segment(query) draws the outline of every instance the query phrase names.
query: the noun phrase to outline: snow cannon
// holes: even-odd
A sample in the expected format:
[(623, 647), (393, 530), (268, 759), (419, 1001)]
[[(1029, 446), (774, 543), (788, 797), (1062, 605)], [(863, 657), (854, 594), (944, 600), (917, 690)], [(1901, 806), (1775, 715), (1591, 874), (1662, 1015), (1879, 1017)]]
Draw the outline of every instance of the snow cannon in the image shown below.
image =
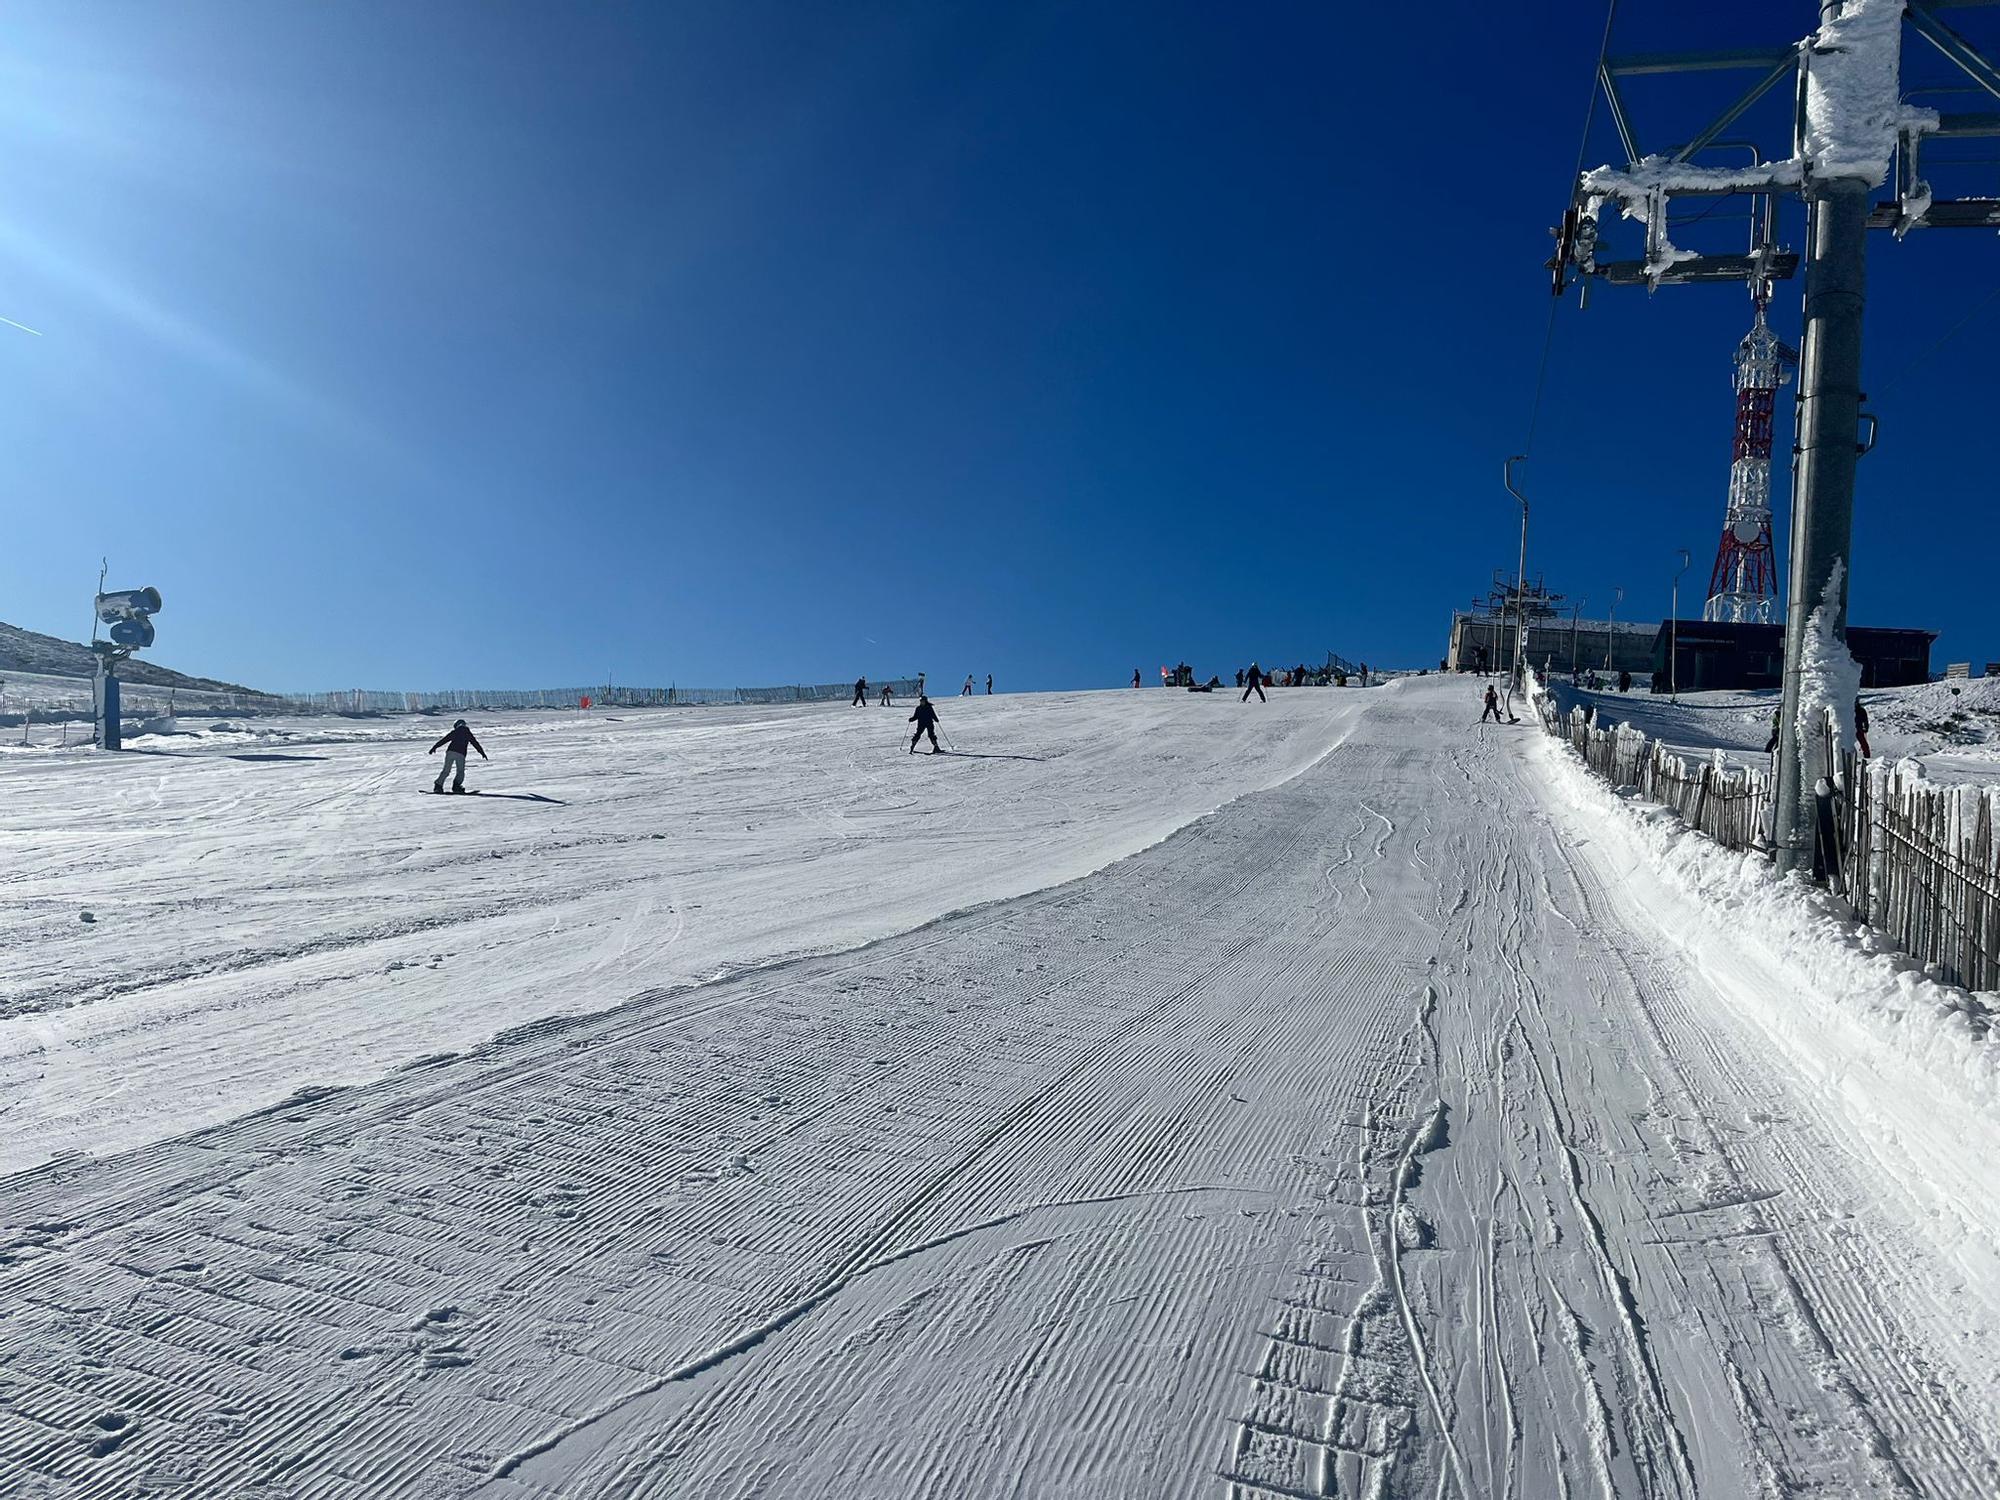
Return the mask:
[(159, 590), (148, 588), (97, 593), (94, 604), (97, 621), (110, 627), (108, 641), (92, 641), (90, 648), (97, 661), (94, 682), (95, 743), (102, 749), (115, 751), (122, 747), (119, 683), (116, 666), (134, 650), (152, 646), (156, 635), (150, 617), (163, 607)]
[(150, 616), (163, 608), (161, 596), (157, 588), (148, 588), (100, 593), (94, 599), (98, 621), (110, 626), (109, 636), (113, 644), (127, 650), (149, 647), (154, 643), (155, 631)]

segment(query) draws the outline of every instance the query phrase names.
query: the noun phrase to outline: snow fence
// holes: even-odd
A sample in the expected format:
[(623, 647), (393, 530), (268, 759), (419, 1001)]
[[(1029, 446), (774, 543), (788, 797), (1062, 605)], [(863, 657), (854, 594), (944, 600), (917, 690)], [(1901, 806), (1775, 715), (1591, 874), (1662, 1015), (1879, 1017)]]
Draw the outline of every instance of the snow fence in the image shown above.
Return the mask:
[[(1829, 722), (1814, 737), (1819, 764), (1805, 769), (1824, 782), (1834, 805), (1835, 848), (1820, 850), (1819, 863), (1830, 889), (1848, 900), (1857, 916), (1923, 964), (1929, 974), (1945, 983), (1977, 991), (2000, 991), (2000, 787), (1946, 786), (1928, 781), (1919, 761), (1880, 762), (1859, 757), (1844, 745), (1842, 726)], [(1591, 722), (1581, 704), (1563, 712), (1554, 694), (1538, 683), (1533, 699), (1545, 730), (1573, 746), (1588, 767), (1608, 783), (1674, 810), (1685, 824), (1732, 850), (1770, 854), (1775, 777), (1770, 771), (1730, 764), (1721, 750), (1696, 763), (1623, 723), (1605, 729)]]

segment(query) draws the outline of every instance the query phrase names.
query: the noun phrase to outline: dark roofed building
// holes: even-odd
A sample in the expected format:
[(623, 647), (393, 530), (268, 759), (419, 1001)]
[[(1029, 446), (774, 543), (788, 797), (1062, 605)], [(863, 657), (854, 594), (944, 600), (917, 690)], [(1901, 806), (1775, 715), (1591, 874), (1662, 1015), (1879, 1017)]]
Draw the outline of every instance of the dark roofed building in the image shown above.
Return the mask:
[[(1667, 692), (1671, 684), (1681, 691), (1773, 689), (1782, 687), (1786, 630), (1782, 625), (1685, 620), (1661, 623), (1653, 643), (1653, 691)], [(1849, 627), (1847, 646), (1861, 668), (1863, 688), (1883, 688), (1920, 684), (1930, 679), (1929, 656), (1937, 632), (1914, 629)], [(1669, 663), (1670, 638), (1675, 642), (1673, 664)]]

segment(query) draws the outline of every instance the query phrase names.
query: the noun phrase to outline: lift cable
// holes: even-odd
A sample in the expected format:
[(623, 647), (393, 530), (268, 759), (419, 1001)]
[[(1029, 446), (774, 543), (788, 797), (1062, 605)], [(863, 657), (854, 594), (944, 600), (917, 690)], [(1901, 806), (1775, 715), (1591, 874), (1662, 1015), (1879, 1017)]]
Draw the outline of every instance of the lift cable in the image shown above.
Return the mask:
[[(1609, 0), (1596, 66), (1593, 71), (1572, 183), (1580, 177), (1584, 168), (1603, 70), (1616, 13), (1618, 0)], [(1524, 456), (1532, 454), (1544, 393), (1560, 298), (1551, 298), (1543, 342), (1540, 354), (1522, 452)]]
[(1970, 325), (2000, 297), (2000, 287), (1994, 287), (1941, 336), (1876, 387), (1870, 394), (1877, 399), (1886, 391), (1898, 386), (1913, 370), (1927, 361)]

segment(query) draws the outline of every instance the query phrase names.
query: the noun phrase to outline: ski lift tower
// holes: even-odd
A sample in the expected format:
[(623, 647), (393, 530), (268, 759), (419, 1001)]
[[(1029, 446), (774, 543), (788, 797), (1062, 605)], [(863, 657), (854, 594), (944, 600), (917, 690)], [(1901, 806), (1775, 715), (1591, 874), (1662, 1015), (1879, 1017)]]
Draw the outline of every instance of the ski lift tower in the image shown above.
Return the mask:
[[(1903, 44), (1905, 25), (1956, 69), (1954, 80), (2000, 101), (2000, 70), (1941, 16), (1997, 0), (1820, 0), (1818, 28), (1793, 46), (1598, 58), (1597, 82), (1627, 163), (1581, 172), (1555, 236), (1551, 291), (1560, 297), (1570, 283), (1659, 286), (1699, 282), (1748, 282), (1752, 294), (1796, 273), (1801, 256), (1777, 248), (1774, 230), (1778, 205), (1802, 198), (1806, 208), (1805, 278), (1785, 653), (1773, 840), (1780, 869), (1818, 869), (1816, 777), (1804, 771), (1806, 741), (1817, 745), (1822, 713), (1845, 720), (1852, 705), (1801, 701), (1807, 631), (1824, 629), (1844, 651), (1857, 459), (1874, 445), (1875, 419), (1863, 410), (1861, 343), (1867, 229), (1888, 229), (1899, 239), (1914, 228), (2000, 228), (2000, 198), (1937, 195), (1919, 168), (1929, 144), (2000, 135), (2000, 116), (1990, 110), (1956, 113), (1909, 105)], [(1735, 72), (1756, 80), (1684, 144), (1643, 152), (1624, 102), (1623, 86), (1640, 77)], [(1748, 196), (1751, 233), (1747, 250), (1713, 252), (1674, 245), (1669, 205), (1678, 197)], [(1753, 570), (1771, 561), (1755, 542), (1725, 539), (1718, 562), (1720, 609), (1754, 608), (1765, 596)], [(1724, 136), (1785, 80), (1790, 82), (1789, 151), (1781, 155)], [(1644, 225), (1644, 257), (1619, 262), (1600, 257), (1601, 222), (1608, 207)], [(1755, 519), (1754, 494), (1746, 492), (1740, 514), (1733, 483), (1729, 532)], [(1704, 156), (1734, 146), (1752, 157), (1743, 164), (1708, 165)], [(1951, 171), (1948, 150), (1927, 164)], [(1744, 457), (1755, 460), (1755, 435)]]

